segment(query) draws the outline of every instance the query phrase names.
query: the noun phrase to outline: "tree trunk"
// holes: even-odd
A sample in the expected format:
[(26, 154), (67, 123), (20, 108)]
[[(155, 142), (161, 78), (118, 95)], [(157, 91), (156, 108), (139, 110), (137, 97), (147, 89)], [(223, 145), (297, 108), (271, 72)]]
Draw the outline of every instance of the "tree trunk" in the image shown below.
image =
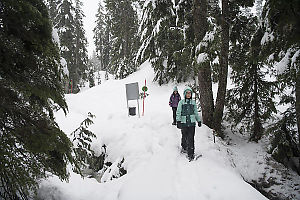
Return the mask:
[(213, 129), (213, 115), (214, 111), (213, 96), (212, 87), (211, 70), (210, 66), (204, 66), (206, 67), (201, 67), (199, 70), (198, 76), (200, 97), (200, 102), (202, 113), (202, 119), (204, 124)]
[[(252, 141), (259, 142), (257, 141), (261, 138), (262, 126), (260, 122), (259, 110), (258, 93), (258, 85), (257, 78), (258, 80), (257, 73), (257, 66), (254, 66), (255, 73), (254, 78), (254, 91), (253, 95), (254, 103), (254, 119), (253, 117), (254, 122), (252, 135), (250, 136), (250, 140)], [(257, 63), (253, 64), (256, 65), (256, 64)]]
[[(201, 66), (199, 70), (198, 75), (200, 95), (200, 102), (202, 111), (202, 115), (203, 123), (207, 125), (208, 127), (213, 128), (213, 112), (214, 108), (213, 97), (212, 86), (211, 71), (211, 67), (208, 63), (206, 66)], [(196, 47), (204, 37), (208, 29), (207, 14), (207, 0), (194, 0), (193, 17), (193, 25), (195, 38), (194, 43), (195, 41), (194, 46)]]
[[(300, 152), (300, 69), (298, 69), (298, 71), (296, 73), (296, 116), (298, 132), (298, 152)], [(300, 158), (299, 161), (298, 169), (300, 172)]]
[(228, 65), (229, 40), (229, 25), (228, 21), (229, 9), (228, 0), (222, 0), (222, 15), (221, 26), (222, 30), (221, 37), (221, 45), (220, 60), (219, 79), (217, 96), (216, 100), (216, 104), (214, 112), (214, 129), (217, 133), (219, 136), (223, 137), (224, 135), (221, 130), (221, 124), (223, 116), (223, 112), (225, 103), (226, 91), (227, 87)]
[(195, 45), (197, 46), (201, 41), (204, 37), (208, 29), (207, 14), (207, 0), (194, 0), (193, 17), (193, 24), (195, 39)]

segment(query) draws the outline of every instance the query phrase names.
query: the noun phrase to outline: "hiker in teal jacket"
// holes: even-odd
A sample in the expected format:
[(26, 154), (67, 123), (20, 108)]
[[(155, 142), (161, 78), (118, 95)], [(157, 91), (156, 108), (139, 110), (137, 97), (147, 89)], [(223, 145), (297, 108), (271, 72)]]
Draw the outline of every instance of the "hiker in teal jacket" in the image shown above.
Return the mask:
[(197, 108), (196, 103), (192, 98), (192, 89), (188, 86), (184, 91), (184, 99), (183, 99), (179, 102), (176, 114), (177, 126), (177, 128), (181, 129), (182, 137), (181, 142), (182, 152), (187, 153), (190, 161), (194, 159), (194, 139), (196, 122), (200, 128), (201, 124), (201, 121), (198, 112)]

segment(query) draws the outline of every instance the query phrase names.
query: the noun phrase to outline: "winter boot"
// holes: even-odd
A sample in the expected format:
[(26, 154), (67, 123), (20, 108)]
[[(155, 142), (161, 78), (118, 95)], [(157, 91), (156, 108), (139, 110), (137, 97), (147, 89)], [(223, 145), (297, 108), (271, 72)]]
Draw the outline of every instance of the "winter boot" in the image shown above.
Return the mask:
[(192, 155), (188, 155), (188, 158), (189, 162), (193, 161), (194, 159), (194, 154), (190, 154)]

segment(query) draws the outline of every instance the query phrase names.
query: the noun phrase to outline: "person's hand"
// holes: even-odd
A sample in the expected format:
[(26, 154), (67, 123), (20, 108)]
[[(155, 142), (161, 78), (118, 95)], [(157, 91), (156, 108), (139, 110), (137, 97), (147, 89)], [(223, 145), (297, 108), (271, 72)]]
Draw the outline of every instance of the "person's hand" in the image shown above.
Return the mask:
[(198, 121), (198, 127), (201, 127), (202, 124), (201, 121)]
[(177, 128), (180, 129), (182, 129), (182, 125), (180, 121), (177, 121), (176, 125), (177, 123)]

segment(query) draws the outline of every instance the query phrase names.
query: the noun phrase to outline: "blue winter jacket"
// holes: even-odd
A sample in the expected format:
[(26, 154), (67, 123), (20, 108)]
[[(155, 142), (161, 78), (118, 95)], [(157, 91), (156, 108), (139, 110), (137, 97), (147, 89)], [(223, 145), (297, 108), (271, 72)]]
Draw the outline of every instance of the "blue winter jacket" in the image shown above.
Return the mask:
[(201, 121), (199, 116), (197, 108), (196, 103), (192, 98), (188, 99), (186, 99), (186, 93), (187, 91), (191, 91), (192, 92), (191, 88), (187, 87), (184, 91), (184, 99), (181, 100), (178, 105), (176, 115), (176, 121), (181, 122), (182, 126), (182, 127), (186, 127), (195, 126), (197, 121), (198, 122)]

